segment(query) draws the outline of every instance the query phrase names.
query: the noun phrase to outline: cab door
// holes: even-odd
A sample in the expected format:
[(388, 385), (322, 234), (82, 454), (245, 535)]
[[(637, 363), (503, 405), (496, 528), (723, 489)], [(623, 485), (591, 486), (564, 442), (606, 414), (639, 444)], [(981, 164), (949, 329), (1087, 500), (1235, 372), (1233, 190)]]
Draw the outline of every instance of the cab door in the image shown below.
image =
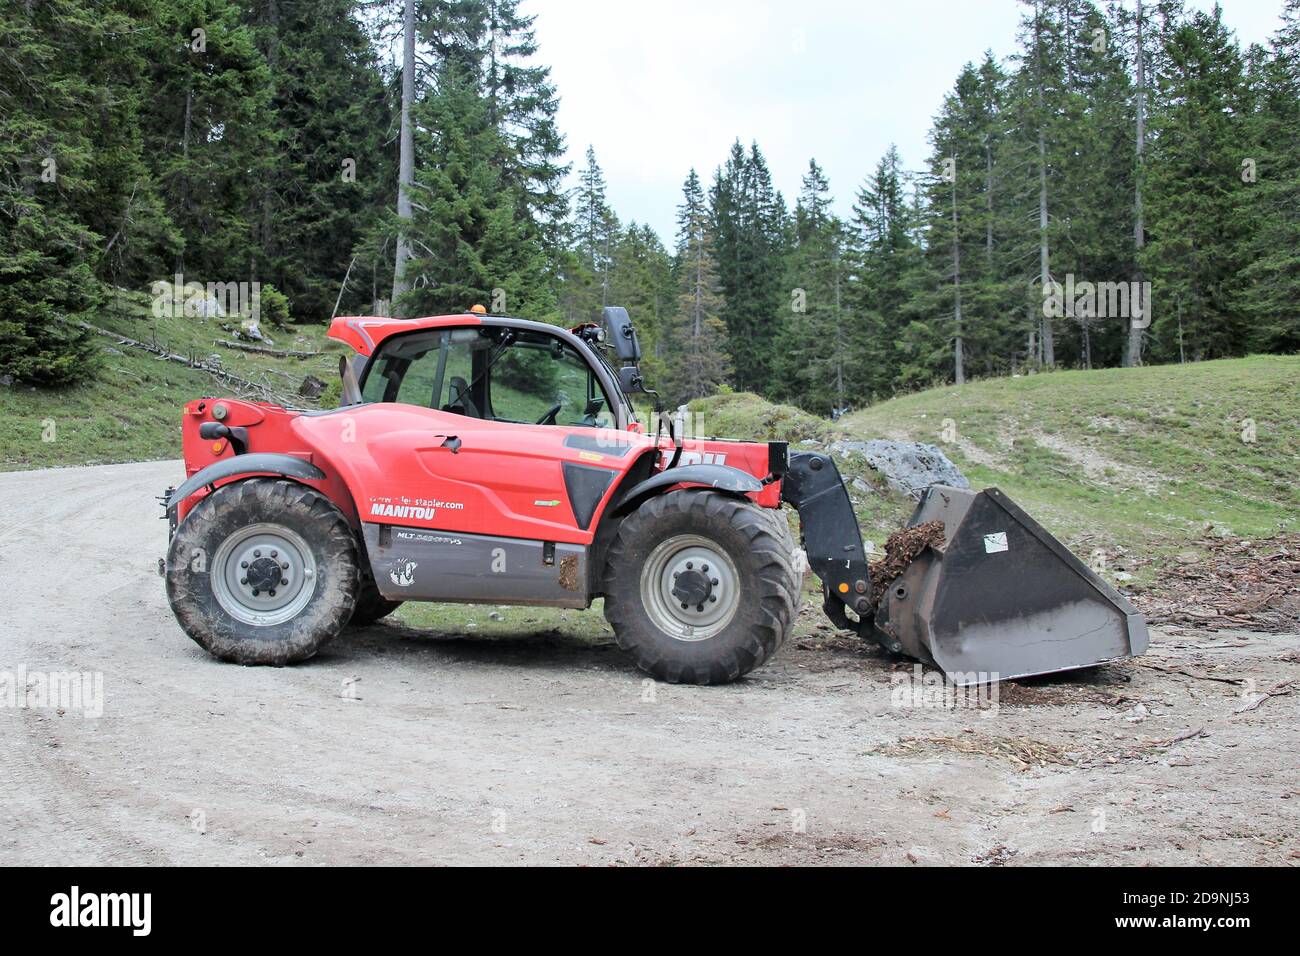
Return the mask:
[[(366, 403), (353, 416), (369, 453), (363, 481), (368, 499), (357, 504), (368, 518), (444, 530), (585, 545), (591, 541), (599, 507), (633, 461), (631, 434), (599, 428), (614, 423), (608, 399), (582, 354), (561, 337), (535, 328), (470, 326), (424, 330), (385, 341), (361, 385)], [(371, 508), (375, 500), (384, 505), (378, 514)]]

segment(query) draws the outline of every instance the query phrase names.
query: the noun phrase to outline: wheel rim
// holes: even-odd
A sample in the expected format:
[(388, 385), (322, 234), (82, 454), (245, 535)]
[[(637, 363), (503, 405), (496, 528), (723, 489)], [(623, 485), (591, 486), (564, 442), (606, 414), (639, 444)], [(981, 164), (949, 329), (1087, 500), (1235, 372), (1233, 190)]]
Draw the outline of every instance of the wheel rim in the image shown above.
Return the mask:
[(222, 608), (235, 619), (252, 626), (267, 627), (283, 623), (296, 617), (310, 601), (313, 594), (317, 568), (309, 547), (301, 536), (288, 528), (270, 522), (245, 527), (227, 537), (214, 554), (210, 576), (214, 595)]
[(740, 578), (733, 560), (714, 542), (698, 535), (678, 535), (661, 542), (650, 555), (643, 568), (640, 585), (642, 604), (654, 625), (675, 639), (688, 642), (707, 640), (725, 629), (735, 615), (740, 599)]

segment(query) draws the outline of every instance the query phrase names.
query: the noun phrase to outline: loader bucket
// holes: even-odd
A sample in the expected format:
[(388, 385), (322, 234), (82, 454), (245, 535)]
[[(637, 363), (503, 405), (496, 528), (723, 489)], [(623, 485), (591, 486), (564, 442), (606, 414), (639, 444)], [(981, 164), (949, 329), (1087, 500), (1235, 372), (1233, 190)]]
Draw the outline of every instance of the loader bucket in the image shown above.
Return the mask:
[(995, 487), (979, 492), (937, 485), (928, 488), (909, 522), (909, 528), (941, 521), (944, 542), (927, 548), (887, 585), (878, 605), (875, 622), (878, 638), (891, 650), (929, 661), (941, 668), (955, 684), (966, 685), (1070, 670), (1140, 654), (1148, 647), (1148, 632), (1143, 618), (1125, 598), (1092, 571)]

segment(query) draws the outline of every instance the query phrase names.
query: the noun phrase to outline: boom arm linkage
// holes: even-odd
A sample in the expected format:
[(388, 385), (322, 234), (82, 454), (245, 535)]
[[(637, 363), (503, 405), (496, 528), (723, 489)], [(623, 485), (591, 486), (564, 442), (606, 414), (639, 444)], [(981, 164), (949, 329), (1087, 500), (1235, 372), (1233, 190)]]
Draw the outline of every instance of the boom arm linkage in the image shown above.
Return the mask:
[[(838, 470), (829, 456), (812, 452), (794, 452), (789, 455), (789, 466), (782, 483), (782, 500), (796, 509), (800, 517), (802, 542), (811, 568), (823, 584), (824, 610), (836, 626), (870, 637), (872, 612), (870, 577), (859, 526), (848, 494)], [(855, 623), (845, 613), (845, 607), (852, 608), (861, 620)]]

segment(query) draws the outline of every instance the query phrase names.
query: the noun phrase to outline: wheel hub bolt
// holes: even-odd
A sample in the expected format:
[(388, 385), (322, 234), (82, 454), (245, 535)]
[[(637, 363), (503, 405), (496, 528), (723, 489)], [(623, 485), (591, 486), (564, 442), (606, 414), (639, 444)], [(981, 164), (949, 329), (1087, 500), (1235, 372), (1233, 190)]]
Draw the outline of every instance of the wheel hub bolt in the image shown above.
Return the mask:
[(261, 556), (261, 551), (259, 550), (255, 550), (254, 553), (254, 557), (256, 558), (260, 558)]
[(241, 561), (240, 565), (241, 569), (247, 569), (249, 565), (250, 564), (246, 561)]
[(269, 589), (268, 595), (273, 598), (277, 595), (275, 589), (271, 589), (270, 591)]
[(280, 582), (282, 586), (286, 586), (289, 582), (287, 578), (282, 578)]

